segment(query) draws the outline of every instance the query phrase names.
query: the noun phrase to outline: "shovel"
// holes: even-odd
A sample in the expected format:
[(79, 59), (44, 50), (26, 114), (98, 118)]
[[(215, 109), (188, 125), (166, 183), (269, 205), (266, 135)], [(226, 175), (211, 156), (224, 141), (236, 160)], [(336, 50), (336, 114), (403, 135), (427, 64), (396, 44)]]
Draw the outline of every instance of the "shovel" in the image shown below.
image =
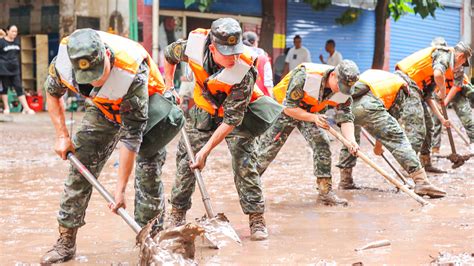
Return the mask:
[[(407, 194), (414, 199), (423, 206), (427, 205), (431, 205), (431, 204), (415, 193), (406, 186), (401, 183), (396, 179), (392, 177), (374, 162), (366, 155), (360, 150), (357, 153), (357, 157), (361, 158), (362, 160), (379, 173), (388, 181)], [(338, 132), (331, 127), (325, 130), (328, 131), (348, 148), (351, 148), (351, 143), (343, 136)]]
[[(390, 167), (397, 175), (402, 181), (405, 185), (407, 185), (410, 189), (413, 188), (413, 187), (403, 175), (391, 162), (385, 155), (383, 152), (381, 155), (382, 157), (387, 163)], [(361, 128), (362, 132), (365, 137), (369, 142), (372, 146), (375, 146), (375, 141), (364, 128)]]
[[(224, 235), (238, 243), (241, 244), (241, 240), (235, 230), (233, 229), (224, 213), (218, 213), (216, 216), (211, 205), (210, 198), (204, 183), (201, 173), (199, 169), (195, 169), (193, 170), (202, 198), (202, 199), (206, 212), (207, 220), (205, 216), (198, 220), (201, 226), (203, 226), (206, 232), (204, 234), (205, 238), (209, 241), (214, 248), (219, 248), (221, 245), (218, 240), (219, 235)], [(189, 139), (184, 127), (181, 130), (181, 132), (184, 142), (188, 156), (193, 164), (196, 162), (193, 150)]]
[[(465, 156), (457, 154), (456, 149), (454, 144), (454, 140), (452, 135), (451, 128), (446, 128), (448, 134), (448, 138), (450, 143), (452, 153), (448, 156), (448, 159), (453, 163), (452, 168), (455, 169), (461, 166), (465, 163), (465, 161), (469, 160), (470, 156)], [(448, 117), (446, 107), (442, 104), (441, 103), (441, 108), (445, 119), (448, 120)]]
[[(130, 226), (133, 231), (144, 239), (141, 245), (144, 245), (145, 253), (147, 253), (151, 256), (154, 263), (161, 264), (168, 263), (189, 264), (193, 264), (193, 261), (185, 258), (178, 254), (174, 254), (160, 247), (160, 245), (153, 240), (148, 233), (145, 237), (141, 234), (142, 228), (138, 224), (128, 213), (125, 209), (119, 208), (117, 211), (118, 215)], [(96, 178), (79, 160), (73, 153), (69, 152), (67, 155), (68, 160), (70, 161), (74, 168), (78, 170), (82, 175), (101, 195), (107, 202), (115, 205), (115, 201), (111, 195), (102, 185)], [(166, 231), (164, 234), (166, 235)]]

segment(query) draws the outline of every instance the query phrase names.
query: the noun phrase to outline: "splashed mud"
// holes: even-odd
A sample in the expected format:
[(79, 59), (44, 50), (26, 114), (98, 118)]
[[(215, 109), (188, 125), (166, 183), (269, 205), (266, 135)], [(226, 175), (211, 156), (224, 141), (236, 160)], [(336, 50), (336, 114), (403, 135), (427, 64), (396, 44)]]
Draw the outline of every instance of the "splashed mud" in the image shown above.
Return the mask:
[[(349, 200), (350, 206), (345, 208), (316, 206), (317, 191), (312, 166), (312, 154), (303, 137), (295, 130), (288, 141), (262, 178), (266, 203), (266, 217), (269, 234), (269, 240), (258, 242), (250, 241), (248, 217), (242, 213), (234, 184), (229, 153), (225, 144), (218, 146), (208, 159), (208, 164), (203, 174), (215, 210), (225, 213), (242, 242), (241, 246), (229, 243), (218, 250), (210, 249), (201, 243), (201, 239), (197, 237), (194, 260), (201, 265), (230, 264), (248, 265), (269, 264), (291, 265), (298, 264), (329, 265), (345, 265), (359, 262), (368, 265), (395, 264), (428, 265), (440, 254), (471, 254), (474, 249), (474, 164), (473, 157), (458, 169), (451, 169), (452, 162), (445, 158), (436, 158), (433, 164), (447, 170), (448, 174), (428, 175), (431, 181), (448, 192), (448, 198), (429, 200), (434, 206), (422, 209), (417, 202), (402, 193), (396, 193), (396, 189), (359, 160), (354, 172), (355, 182), (364, 189), (353, 191), (335, 191), (340, 196)], [(0, 123), (0, 241), (0, 265), (38, 264), (41, 256), (55, 243), (57, 236), (56, 216), (60, 197), (69, 165), (53, 154), (54, 130), (45, 113), (32, 116), (12, 115), (14, 121)], [(136, 265), (139, 259), (139, 249), (134, 247), (135, 235), (119, 217), (110, 213), (105, 202), (94, 190), (86, 215), (86, 225), (79, 230), (76, 258), (64, 265)], [(167, 161), (163, 169), (162, 178), (168, 200), (174, 176), (177, 138), (168, 147)], [(112, 193), (114, 189), (118, 171), (114, 166), (119, 154), (114, 152), (99, 177), (102, 184)], [(193, 208), (186, 214), (189, 222), (205, 213), (198, 190), (193, 197)], [(388, 248), (377, 248), (355, 253), (354, 249), (378, 239), (388, 239), (392, 245)], [(369, 144), (363, 140), (360, 148), (389, 173), (394, 175), (381, 158), (372, 154)], [(126, 196), (128, 212), (133, 214), (134, 189), (131, 181)], [(455, 136), (456, 147), (459, 154), (468, 154), (468, 148)], [(340, 144), (333, 140), (332, 147), (334, 166), (339, 154)], [(445, 136), (440, 154), (450, 154), (449, 142)], [(333, 176), (335, 188), (339, 180), (338, 169), (333, 167)], [(79, 125), (81, 114), (75, 114), (75, 129)], [(451, 115), (455, 123), (456, 115)]]

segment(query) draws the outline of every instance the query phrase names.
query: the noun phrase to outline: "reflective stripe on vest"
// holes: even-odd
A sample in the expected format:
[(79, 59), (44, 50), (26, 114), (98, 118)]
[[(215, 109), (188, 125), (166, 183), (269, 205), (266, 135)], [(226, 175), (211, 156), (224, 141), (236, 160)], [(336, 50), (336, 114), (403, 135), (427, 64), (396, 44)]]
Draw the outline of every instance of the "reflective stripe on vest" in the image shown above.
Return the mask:
[[(428, 47), (412, 54), (406, 57), (396, 64), (396, 68), (402, 71), (406, 74), (416, 83), (420, 90), (423, 90), (427, 86), (434, 82), (434, 71), (432, 66), (433, 62), (432, 58), (432, 54), (437, 47)], [(452, 72), (452, 68), (448, 68), (447, 72)], [(448, 48), (451, 50), (453, 48)]]
[[(148, 94), (160, 93), (164, 93), (164, 83), (156, 65), (143, 47), (137, 43), (128, 39), (115, 35), (103, 32), (97, 31), (101, 37), (102, 41), (110, 47), (114, 53), (114, 65), (107, 80), (105, 82), (96, 95), (83, 95), (91, 98), (94, 103), (103, 113), (108, 119), (121, 124), (120, 110), (120, 106), (122, 99), (128, 91), (134, 79), (140, 65), (145, 60), (150, 69), (149, 73)], [(60, 78), (61, 82), (71, 90), (79, 94), (77, 85), (73, 77), (73, 67), (67, 52), (67, 48), (68, 36), (61, 41), (58, 53), (55, 66)]]
[[(335, 93), (327, 100), (319, 101), (320, 98), (321, 84), (323, 77), (327, 71), (334, 69), (334, 66), (324, 64), (304, 63), (299, 65), (296, 69), (303, 68), (306, 73), (305, 83), (303, 88), (304, 92), (303, 98), (300, 104), (300, 107), (308, 112), (315, 113), (319, 112), (328, 106), (332, 106), (334, 107), (347, 101), (350, 96), (339, 93), (341, 92)], [(273, 93), (276, 100), (281, 104), (282, 104), (287, 95), (288, 86), (294, 72), (292, 71), (285, 76), (273, 89)]]
[(375, 96), (379, 98), (384, 104), (385, 108), (388, 110), (393, 104), (396, 98), (399, 91), (406, 83), (402, 78), (395, 74), (386, 71), (373, 69), (370, 69), (361, 74), (359, 81), (367, 85)]
[[(198, 29), (190, 32), (188, 39), (185, 52), (188, 58), (189, 65), (195, 76), (196, 81), (194, 91), (194, 103), (200, 108), (213, 115), (217, 115), (223, 118), (224, 111), (222, 106), (216, 106), (216, 103), (211, 102), (204, 94), (203, 90), (207, 90), (212, 96), (222, 93), (229, 95), (234, 85), (241, 83), (243, 79), (253, 65), (256, 57), (248, 48), (241, 54), (233, 67), (229, 68), (225, 68), (210, 77), (203, 67), (205, 46), (206, 40), (209, 33), (209, 29)], [(251, 98), (251, 103), (264, 94), (255, 85)]]

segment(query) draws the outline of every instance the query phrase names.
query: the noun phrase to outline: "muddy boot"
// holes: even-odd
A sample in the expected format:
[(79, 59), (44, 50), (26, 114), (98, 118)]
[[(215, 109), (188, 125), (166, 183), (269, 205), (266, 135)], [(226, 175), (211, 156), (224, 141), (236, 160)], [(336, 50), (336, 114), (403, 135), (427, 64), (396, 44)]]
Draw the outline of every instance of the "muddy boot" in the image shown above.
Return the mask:
[(251, 240), (253, 241), (257, 241), (264, 240), (268, 238), (268, 234), (264, 217), (262, 213), (253, 213), (249, 214), (249, 225), (251, 233)]
[(340, 181), (338, 187), (338, 188), (342, 190), (346, 190), (359, 189), (355, 184), (353, 180), (352, 173), (352, 169), (354, 168), (341, 168), (340, 171)]
[(431, 161), (431, 157), (430, 154), (420, 154), (420, 161), (426, 172), (437, 173), (447, 173), (447, 171), (442, 170), (433, 166)]
[(425, 171), (423, 168), (411, 174), (410, 177), (414, 180), (415, 184), (414, 192), (419, 195), (422, 196), (428, 195), (431, 198), (440, 198), (446, 196), (446, 192), (438, 188), (429, 182)]
[(185, 224), (186, 222), (186, 210), (183, 210), (172, 207), (172, 209), (165, 224), (165, 228), (172, 228), (180, 226)]
[(51, 250), (50, 250), (42, 257), (41, 262), (43, 264), (49, 264), (66, 262), (74, 257), (76, 249), (76, 235), (79, 228), (67, 228), (59, 225), (59, 231), (60, 235), (56, 243)]
[(332, 179), (330, 178), (317, 178), (317, 183), (319, 190), (319, 192), (318, 201), (327, 206), (334, 206), (339, 205), (344, 206), (348, 206), (348, 201), (344, 199), (339, 198), (332, 189)]

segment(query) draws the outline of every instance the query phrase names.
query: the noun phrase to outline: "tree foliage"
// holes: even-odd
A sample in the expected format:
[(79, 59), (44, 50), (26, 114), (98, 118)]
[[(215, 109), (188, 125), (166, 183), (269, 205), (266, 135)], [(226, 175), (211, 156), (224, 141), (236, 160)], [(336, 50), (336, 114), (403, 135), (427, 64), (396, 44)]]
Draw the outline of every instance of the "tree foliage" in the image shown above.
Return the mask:
[(191, 5), (196, 4), (197, 4), (199, 11), (202, 12), (209, 11), (209, 9), (211, 5), (215, 0), (184, 0), (184, 4), (186, 9), (190, 7)]
[[(436, 0), (390, 0), (389, 3), (387, 13), (387, 18), (392, 17), (396, 21), (404, 15), (409, 14), (419, 14), (423, 18), (430, 16), (435, 17), (435, 10), (438, 8), (443, 8), (441, 4)], [(362, 13), (360, 8), (349, 7), (346, 11), (341, 14), (341, 16), (335, 19), (337, 24), (346, 25), (355, 22), (358, 18), (361, 13)], [(331, 0), (304, 0), (304, 2), (310, 4), (313, 9), (317, 11), (323, 10), (327, 8), (332, 4)], [(378, 0), (371, 0), (376, 1)]]

